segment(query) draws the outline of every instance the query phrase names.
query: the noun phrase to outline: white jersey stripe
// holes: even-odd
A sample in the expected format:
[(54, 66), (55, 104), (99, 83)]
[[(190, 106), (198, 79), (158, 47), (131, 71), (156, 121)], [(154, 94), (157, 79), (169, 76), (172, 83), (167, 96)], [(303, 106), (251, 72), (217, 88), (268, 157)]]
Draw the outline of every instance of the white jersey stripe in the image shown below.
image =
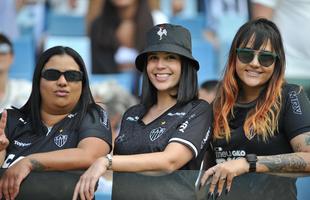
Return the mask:
[(170, 142), (168, 143), (176, 141), (177, 142), (184, 143), (191, 147), (194, 152), (195, 152), (195, 159), (198, 155), (198, 151), (194, 144), (186, 140), (179, 138), (172, 138), (168, 141)]

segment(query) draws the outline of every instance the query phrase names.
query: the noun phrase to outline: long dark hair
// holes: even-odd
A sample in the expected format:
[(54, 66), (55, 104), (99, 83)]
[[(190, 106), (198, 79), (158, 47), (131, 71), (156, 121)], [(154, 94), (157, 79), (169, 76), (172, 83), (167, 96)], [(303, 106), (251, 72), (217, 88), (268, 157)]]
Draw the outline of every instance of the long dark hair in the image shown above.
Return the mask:
[[(111, 42), (111, 37), (115, 37), (115, 32), (117, 28), (121, 22), (117, 9), (112, 1), (108, 0), (103, 3), (102, 12), (98, 19), (100, 22), (100, 26), (97, 27), (94, 37), (96, 37), (98, 42), (103, 44), (105, 47), (108, 44), (114, 45)], [(146, 35), (147, 31), (153, 26), (153, 21), (150, 8), (149, 9), (148, 1), (144, 0), (137, 0), (138, 4), (138, 7), (134, 21), (136, 25), (135, 40), (134, 44), (136, 49), (140, 51), (145, 47)], [(115, 41), (115, 48), (116, 50), (118, 45)]]
[(41, 54), (37, 62), (34, 72), (32, 83), (32, 90), (29, 98), (24, 106), (19, 109), (26, 116), (30, 116), (32, 124), (33, 129), (36, 133), (40, 133), (39, 132), (37, 125), (41, 124), (42, 128), (43, 126), (41, 119), (40, 109), (41, 105), (40, 82), (42, 69), (52, 56), (59, 55), (68, 55), (72, 57), (79, 66), (81, 71), (83, 72), (82, 88), (82, 92), (79, 100), (77, 104), (74, 109), (74, 111), (78, 112), (77, 119), (73, 124), (73, 127), (76, 128), (78, 127), (86, 113), (89, 105), (94, 104), (94, 100), (90, 90), (88, 77), (86, 69), (84, 62), (81, 57), (76, 51), (69, 47), (56, 46), (47, 50)]
[[(198, 99), (198, 84), (197, 71), (192, 61), (182, 56), (181, 57), (181, 73), (180, 80), (178, 86), (178, 91), (175, 97), (177, 101), (177, 104), (181, 105), (195, 99)], [(157, 103), (157, 91), (156, 89), (151, 82), (147, 74), (147, 70), (143, 70), (142, 76), (143, 80), (142, 89), (141, 99), (141, 103), (148, 109), (153, 105)], [(148, 65), (146, 60), (145, 59), (145, 63), (144, 66)]]

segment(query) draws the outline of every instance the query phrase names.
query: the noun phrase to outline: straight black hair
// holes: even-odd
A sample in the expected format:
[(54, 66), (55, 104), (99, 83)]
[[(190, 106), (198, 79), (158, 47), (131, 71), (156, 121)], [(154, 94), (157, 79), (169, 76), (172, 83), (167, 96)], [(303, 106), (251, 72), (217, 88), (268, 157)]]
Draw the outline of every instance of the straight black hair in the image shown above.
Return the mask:
[[(32, 90), (29, 98), (24, 106), (19, 109), (25, 116), (29, 116), (31, 120), (32, 124), (33, 131), (38, 134), (39, 134), (44, 126), (41, 119), (40, 109), (41, 105), (40, 83), (41, 75), (42, 70), (47, 62), (48, 62), (50, 58), (56, 55), (68, 55), (72, 57), (79, 66), (81, 71), (83, 72), (82, 88), (82, 92), (79, 100), (72, 112), (78, 112), (77, 118), (74, 122), (71, 128), (76, 129), (78, 128), (90, 105), (95, 105), (93, 97), (90, 90), (88, 77), (85, 65), (83, 60), (79, 54), (70, 47), (56, 46), (47, 50), (41, 54), (37, 62), (34, 73), (32, 83)], [(41, 125), (41, 128), (38, 128), (38, 125)]]
[(10, 46), (10, 53), (13, 54), (14, 54), (13, 45), (12, 43), (7, 36), (1, 33), (0, 34), (0, 43), (4, 43)]

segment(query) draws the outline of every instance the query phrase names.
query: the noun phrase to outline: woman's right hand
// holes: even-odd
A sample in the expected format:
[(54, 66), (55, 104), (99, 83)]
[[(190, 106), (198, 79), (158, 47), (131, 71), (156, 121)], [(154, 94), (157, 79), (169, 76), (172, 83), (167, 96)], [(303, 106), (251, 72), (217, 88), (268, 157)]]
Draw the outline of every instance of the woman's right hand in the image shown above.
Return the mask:
[(107, 158), (103, 157), (100, 157), (88, 168), (80, 178), (75, 188), (72, 200), (77, 200), (79, 195), (81, 200), (89, 200), (93, 199), (95, 191), (95, 187), (97, 182), (102, 175), (106, 172), (107, 168), (108, 162)]
[(5, 134), (5, 130), (7, 119), (7, 112), (5, 109), (2, 113), (1, 119), (0, 122), (0, 151), (5, 150), (8, 145), (9, 145), (9, 141), (6, 136)]

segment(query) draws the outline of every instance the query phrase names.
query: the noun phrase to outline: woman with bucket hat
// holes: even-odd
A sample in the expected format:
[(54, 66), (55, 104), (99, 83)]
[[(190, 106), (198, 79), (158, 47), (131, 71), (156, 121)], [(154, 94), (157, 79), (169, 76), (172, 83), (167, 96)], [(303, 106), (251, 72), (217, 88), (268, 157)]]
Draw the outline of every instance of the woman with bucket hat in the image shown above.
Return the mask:
[(143, 80), (141, 103), (130, 108), (123, 116), (120, 132), (115, 141), (114, 154), (99, 158), (81, 177), (76, 187), (73, 200), (78, 196), (82, 199), (92, 199), (94, 195), (95, 185), (101, 175), (109, 169), (114, 171), (113, 180), (112, 199), (194, 199), (194, 187), (195, 176), (191, 176), (189, 171), (176, 171), (180, 170), (195, 170), (199, 168), (210, 135), (211, 115), (211, 108), (207, 102), (198, 99), (197, 71), (200, 65), (193, 57), (191, 53), (191, 37), (189, 31), (182, 26), (169, 24), (160, 24), (152, 28), (147, 35), (147, 47), (136, 57), (136, 68), (142, 72)]

